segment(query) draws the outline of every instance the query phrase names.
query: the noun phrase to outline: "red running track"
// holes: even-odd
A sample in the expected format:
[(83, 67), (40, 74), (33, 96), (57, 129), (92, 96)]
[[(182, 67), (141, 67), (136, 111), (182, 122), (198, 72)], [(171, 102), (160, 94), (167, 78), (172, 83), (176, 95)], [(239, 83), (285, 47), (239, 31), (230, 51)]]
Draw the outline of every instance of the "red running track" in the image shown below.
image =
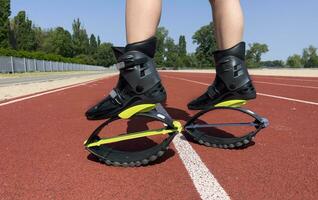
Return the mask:
[[(133, 168), (123, 168), (109, 167), (90, 160), (82, 144), (89, 134), (100, 122), (87, 121), (83, 114), (87, 108), (111, 90), (116, 81), (117, 77), (110, 77), (102, 80), (5, 105), (0, 105), (1, 148), (0, 155), (0, 199), (186, 199), (199, 199), (202, 194), (196, 190), (194, 183), (173, 145), (168, 155), (155, 164), (147, 167)], [(255, 145), (241, 150), (226, 150), (210, 148), (193, 143), (191, 145), (231, 199), (318, 199), (318, 181), (317, 177), (318, 165), (318, 137), (317, 133), (318, 125), (317, 121), (318, 107), (318, 78), (265, 77), (259, 76), (253, 76), (254, 81), (259, 94), (257, 100), (250, 102), (247, 107), (264, 116), (268, 117), (271, 123), (270, 127), (262, 131), (255, 140)], [(196, 112), (186, 110), (186, 104), (193, 98), (202, 93), (213, 78), (213, 74), (170, 73), (162, 72), (162, 78), (168, 92), (167, 107), (172, 107), (180, 113), (170, 113), (178, 117), (181, 122)], [(262, 94), (272, 95), (273, 97), (266, 96)]]

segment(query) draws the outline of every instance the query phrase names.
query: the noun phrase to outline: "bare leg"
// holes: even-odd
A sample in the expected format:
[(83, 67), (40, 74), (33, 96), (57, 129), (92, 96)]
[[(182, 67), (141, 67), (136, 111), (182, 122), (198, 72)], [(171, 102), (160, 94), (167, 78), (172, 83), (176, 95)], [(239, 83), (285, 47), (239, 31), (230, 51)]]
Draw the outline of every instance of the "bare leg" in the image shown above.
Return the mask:
[(216, 66), (216, 77), (213, 83), (209, 86), (207, 91), (202, 95), (188, 104), (188, 109), (199, 110), (204, 110), (214, 106), (222, 105), (223, 106), (239, 106), (243, 104), (248, 100), (256, 98), (256, 92), (251, 80), (244, 62), (245, 58), (245, 44), (242, 40), (244, 21), (241, 6), (239, 0), (210, 0), (210, 2), (212, 7), (218, 51), (213, 52), (214, 59)]
[(240, 0), (210, 0), (213, 12), (213, 19), (215, 27), (216, 36), (218, 48), (222, 50), (230, 48), (242, 41), (244, 24), (244, 19), (242, 9), (240, 4)]
[(121, 63), (120, 68), (119, 78), (115, 88), (111, 91), (109, 95), (86, 112), (87, 119), (94, 120), (103, 119), (107, 119), (118, 115), (128, 108), (131, 107), (142, 104), (155, 104), (164, 102), (166, 98), (166, 93), (156, 69), (154, 61), (153, 61), (156, 49), (156, 40), (155, 35), (161, 14), (162, 0), (126, 0), (126, 29), (127, 45), (124, 47), (113, 47), (114, 54), (118, 62)]
[(161, 14), (162, 0), (126, 0), (126, 36), (128, 44), (145, 40), (155, 35), (157, 27), (159, 23)]

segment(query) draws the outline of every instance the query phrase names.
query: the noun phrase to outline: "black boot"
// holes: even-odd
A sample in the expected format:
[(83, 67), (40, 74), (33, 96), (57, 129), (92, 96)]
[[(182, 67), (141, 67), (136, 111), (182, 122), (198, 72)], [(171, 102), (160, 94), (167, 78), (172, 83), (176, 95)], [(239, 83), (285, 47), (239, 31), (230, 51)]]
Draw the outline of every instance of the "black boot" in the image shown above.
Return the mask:
[(147, 40), (127, 45), (125, 48), (121, 47), (113, 47), (114, 53), (118, 62), (117, 67), (120, 71), (118, 82), (116, 86), (107, 97), (87, 111), (86, 114), (87, 119), (92, 120), (106, 119), (117, 115), (123, 111), (133, 106), (141, 104), (152, 104), (164, 102), (166, 98), (166, 93), (164, 87), (162, 86), (160, 78), (155, 66), (154, 60), (153, 60), (156, 48), (156, 37), (152, 37)]
[(216, 77), (213, 83), (209, 86), (207, 91), (202, 95), (188, 104), (188, 108), (192, 110), (204, 110), (210, 108), (214, 106), (218, 106), (218, 104), (223, 103), (222, 105), (227, 105), (231, 106), (231, 104), (226, 104), (226, 101), (235, 100), (248, 100), (256, 98), (256, 92), (251, 79), (248, 73), (245, 63), (245, 44), (246, 43), (242, 42), (229, 49), (224, 50), (220, 50), (213, 53), (216, 65)]

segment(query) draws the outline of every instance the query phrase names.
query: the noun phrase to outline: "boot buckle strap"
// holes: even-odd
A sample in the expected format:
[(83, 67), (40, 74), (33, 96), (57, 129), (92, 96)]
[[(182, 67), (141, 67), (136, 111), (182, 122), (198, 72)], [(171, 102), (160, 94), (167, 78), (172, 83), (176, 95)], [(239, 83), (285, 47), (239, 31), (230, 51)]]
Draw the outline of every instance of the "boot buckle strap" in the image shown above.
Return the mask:
[(118, 71), (119, 70), (124, 69), (126, 67), (125, 62), (120, 62), (115, 64)]
[(131, 68), (137, 65), (141, 65), (147, 62), (148, 61), (147, 58), (140, 58), (138, 59), (123, 59), (125, 60), (120, 62), (116, 64), (115, 64), (117, 69), (120, 70), (128, 68)]
[(118, 92), (117, 93), (116, 89), (113, 89), (109, 94), (109, 95), (114, 101), (120, 105), (122, 104), (122, 98)]
[(208, 95), (212, 100), (215, 96), (216, 95), (220, 92), (213, 86), (209, 86), (207, 92)]

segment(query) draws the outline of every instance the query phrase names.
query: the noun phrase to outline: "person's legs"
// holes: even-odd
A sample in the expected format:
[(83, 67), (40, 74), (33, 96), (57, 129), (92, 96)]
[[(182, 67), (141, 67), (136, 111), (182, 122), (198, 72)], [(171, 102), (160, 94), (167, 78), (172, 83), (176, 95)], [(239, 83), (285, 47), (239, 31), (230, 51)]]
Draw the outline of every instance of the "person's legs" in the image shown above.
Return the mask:
[(244, 62), (245, 58), (245, 44), (242, 40), (243, 30), (243, 15), (239, 0), (210, 0), (212, 8), (218, 50), (213, 53), (216, 66), (216, 77), (213, 83), (209, 86), (207, 91), (202, 95), (188, 104), (188, 109), (199, 110), (209, 109), (212, 106), (222, 105), (223, 106), (237, 106), (243, 103), (247, 100), (256, 98), (256, 93)]
[(128, 44), (137, 42), (145, 40), (155, 35), (157, 27), (159, 23), (161, 14), (162, 0), (153, 0), (149, 1), (141, 0), (126, 0), (126, 36)]
[(124, 47), (113, 47), (115, 55), (119, 64), (117, 66), (120, 70), (118, 83), (108, 96), (91, 108), (86, 113), (86, 117), (91, 120), (110, 118), (121, 113), (129, 108), (142, 104), (154, 104), (163, 102), (166, 98), (166, 93), (163, 87), (153, 59), (156, 51), (156, 41), (155, 34), (160, 19), (161, 11), (161, 0), (153, 0), (149, 1), (141, 0), (126, 0), (126, 27), (127, 45)]
[(216, 37), (217, 43), (219, 50), (222, 50), (230, 48), (242, 41), (243, 34), (244, 22), (243, 14), (240, 3), (240, 0), (210, 0), (211, 5), (213, 14), (213, 20), (215, 28)]

